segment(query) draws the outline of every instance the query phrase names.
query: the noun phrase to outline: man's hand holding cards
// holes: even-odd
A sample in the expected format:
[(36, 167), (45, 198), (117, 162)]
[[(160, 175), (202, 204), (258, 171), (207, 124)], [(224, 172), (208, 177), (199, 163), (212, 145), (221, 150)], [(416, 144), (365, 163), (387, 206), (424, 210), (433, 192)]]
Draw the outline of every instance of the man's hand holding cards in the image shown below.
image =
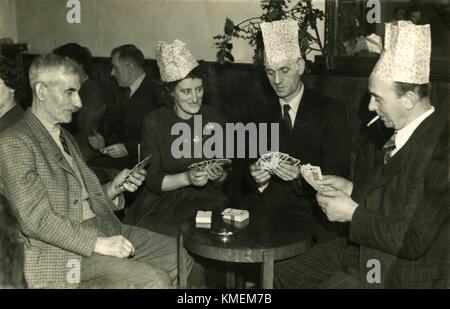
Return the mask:
[(306, 164), (301, 166), (301, 172), (303, 179), (315, 189), (316, 191), (333, 190), (331, 187), (318, 184), (323, 180), (323, 178), (320, 167), (316, 166), (313, 166), (309, 164)]
[(125, 185), (126, 185), (131, 183), (131, 179), (130, 177), (136, 174), (136, 173), (145, 175), (146, 174), (145, 169), (148, 164), (151, 157), (151, 155), (149, 155), (137, 164), (130, 170), (129, 170), (127, 175), (120, 185), (120, 187), (124, 192), (126, 188)]
[(263, 154), (258, 160), (256, 164), (259, 165), (262, 169), (267, 170), (270, 174), (275, 174), (275, 169), (277, 169), (278, 168), (280, 163), (284, 163), (288, 165), (295, 166), (299, 166), (301, 161), (297, 159), (292, 157), (288, 154), (281, 152), (268, 152), (270, 153)]
[(270, 152), (261, 156), (261, 157), (256, 164), (262, 169), (266, 170), (271, 174), (275, 174), (280, 178), (285, 181), (290, 181), (299, 177), (300, 171), (300, 160), (296, 159), (285, 153), (279, 152)]

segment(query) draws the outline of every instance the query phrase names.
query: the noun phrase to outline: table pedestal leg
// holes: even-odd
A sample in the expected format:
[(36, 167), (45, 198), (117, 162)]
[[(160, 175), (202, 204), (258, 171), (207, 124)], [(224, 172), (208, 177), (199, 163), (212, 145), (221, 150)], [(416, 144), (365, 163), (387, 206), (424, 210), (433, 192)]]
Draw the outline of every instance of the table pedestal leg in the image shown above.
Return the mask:
[(183, 238), (181, 233), (180, 233), (178, 238), (177, 245), (177, 249), (178, 257), (177, 261), (178, 273), (178, 288), (181, 289), (185, 289), (187, 286), (188, 267), (187, 263), (188, 259), (187, 253), (188, 254), (186, 250), (183, 250)]
[(227, 265), (226, 272), (226, 285), (227, 289), (235, 289), (235, 272), (233, 267), (232, 269), (232, 266)]
[(265, 289), (273, 289), (274, 264), (274, 255), (272, 251), (265, 251), (263, 254), (263, 263), (261, 267), (262, 277), (262, 288)]
[(242, 275), (238, 273), (237, 275), (236, 273), (236, 288), (239, 289), (244, 289), (245, 287), (245, 280)]

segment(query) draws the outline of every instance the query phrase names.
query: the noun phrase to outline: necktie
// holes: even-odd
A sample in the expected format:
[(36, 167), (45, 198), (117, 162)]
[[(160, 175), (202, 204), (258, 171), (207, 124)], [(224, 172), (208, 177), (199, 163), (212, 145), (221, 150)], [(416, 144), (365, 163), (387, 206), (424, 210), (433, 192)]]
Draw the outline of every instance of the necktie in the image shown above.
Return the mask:
[(65, 138), (62, 132), (60, 132), (60, 140), (64, 150), (69, 156), (70, 154), (69, 149)]
[(289, 114), (289, 110), (291, 109), (289, 105), (288, 104), (284, 104), (286, 105), (283, 105), (283, 120), (285, 124), (287, 129), (288, 129), (289, 133), (292, 131), (292, 124), (291, 119)]
[(397, 132), (395, 132), (388, 141), (384, 144), (383, 149), (385, 153), (384, 158), (384, 164), (388, 164), (387, 163), (391, 157), (391, 155), (393, 151), (396, 147), (395, 144), (395, 140)]

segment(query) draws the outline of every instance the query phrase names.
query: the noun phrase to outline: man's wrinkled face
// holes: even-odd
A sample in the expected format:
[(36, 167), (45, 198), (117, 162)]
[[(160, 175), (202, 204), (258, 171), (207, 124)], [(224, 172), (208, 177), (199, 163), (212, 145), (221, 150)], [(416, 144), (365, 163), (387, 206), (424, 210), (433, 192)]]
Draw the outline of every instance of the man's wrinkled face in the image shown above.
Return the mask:
[(78, 74), (66, 74), (62, 72), (57, 72), (54, 76), (54, 81), (44, 85), (46, 89), (44, 93), (42, 108), (47, 115), (49, 120), (55, 123), (70, 123), (72, 120), (72, 114), (78, 111), (82, 106), (82, 104), (78, 92), (80, 88), (80, 79)]
[(406, 111), (404, 105), (402, 102), (402, 98), (397, 95), (394, 81), (386, 81), (375, 78), (371, 76), (369, 80), (369, 84), (368, 88), (371, 95), (369, 106), (369, 111), (375, 111), (380, 118), (384, 123), (385, 126), (389, 128), (400, 129), (406, 124)]
[(265, 64), (265, 70), (270, 83), (276, 93), (279, 97), (289, 101), (295, 96), (296, 92), (300, 89), (301, 85), (301, 80), (300, 78), (303, 73), (304, 69), (304, 61), (300, 59), (293, 59), (289, 60), (285, 60), (277, 63), (273, 65)]
[(111, 60), (112, 68), (110, 75), (115, 78), (120, 88), (121, 87), (130, 87), (133, 81), (131, 81), (130, 71), (128, 65), (129, 63), (126, 61), (122, 61), (119, 59), (119, 55), (120, 54), (116, 53), (112, 56)]

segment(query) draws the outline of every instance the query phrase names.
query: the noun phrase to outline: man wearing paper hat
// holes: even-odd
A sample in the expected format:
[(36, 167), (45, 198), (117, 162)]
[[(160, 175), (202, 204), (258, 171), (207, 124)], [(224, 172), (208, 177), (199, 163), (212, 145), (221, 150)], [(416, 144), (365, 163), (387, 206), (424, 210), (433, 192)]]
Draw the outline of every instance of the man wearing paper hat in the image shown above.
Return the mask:
[[(269, 23), (260, 23), (264, 42), (265, 62), (265, 69), (267, 77), (274, 91), (270, 96), (261, 98), (258, 107), (257, 114), (252, 121), (262, 123), (280, 123), (279, 144), (279, 151), (285, 153), (299, 160), (304, 164), (309, 163), (316, 166), (320, 166), (323, 172), (344, 176), (348, 175), (350, 156), (350, 143), (351, 139), (348, 135), (347, 122), (343, 107), (332, 99), (325, 97), (306, 88), (301, 80), (305, 67), (305, 60), (301, 57), (298, 34), (298, 22), (291, 20), (282, 20)], [(258, 199), (257, 207), (260, 211), (263, 206), (271, 209), (286, 210), (294, 215), (311, 217), (311, 221), (317, 222), (317, 239), (332, 239), (341, 231), (342, 225), (328, 222), (324, 214), (317, 210), (314, 194), (315, 190), (303, 180), (300, 174), (300, 168), (285, 162), (280, 162), (272, 175), (257, 164), (250, 164), (250, 173), (253, 178), (253, 184), (256, 193), (250, 196)]]
[(427, 288), (448, 287), (449, 270), (448, 241), (448, 206), (449, 202), (448, 185), (448, 115), (439, 115), (431, 105), (429, 96), (430, 86), (429, 82), (431, 42), (429, 25), (417, 26), (408, 22), (400, 21), (396, 24), (386, 24), (385, 48), (369, 79), (369, 91), (371, 95), (369, 109), (376, 112), (386, 126), (394, 128), (395, 133), (379, 153), (379, 161), (374, 171), (363, 171), (372, 178), (364, 185), (335, 176), (326, 176), (319, 184), (332, 188), (317, 193), (317, 200), (322, 210), (331, 221), (350, 222), (348, 237), (316, 246), (303, 256), (277, 266), (275, 283), (278, 287), (319, 288)]

